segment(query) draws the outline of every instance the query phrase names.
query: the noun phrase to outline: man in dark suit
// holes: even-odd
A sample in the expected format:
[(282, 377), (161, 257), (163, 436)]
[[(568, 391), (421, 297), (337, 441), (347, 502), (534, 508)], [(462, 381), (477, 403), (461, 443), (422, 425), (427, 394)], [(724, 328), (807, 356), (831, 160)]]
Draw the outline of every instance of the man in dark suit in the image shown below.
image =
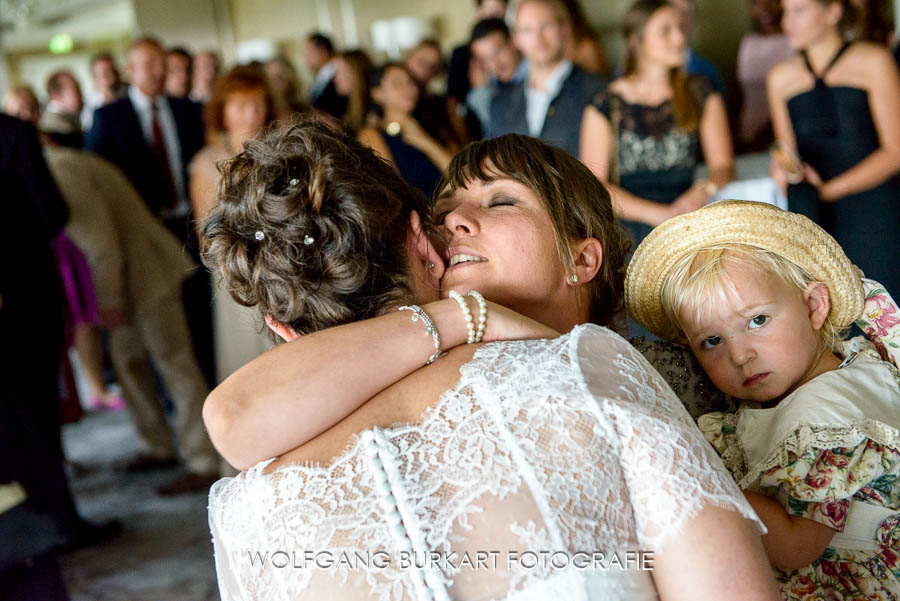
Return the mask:
[(348, 99), (337, 92), (334, 81), (336, 70), (334, 47), (330, 39), (322, 33), (313, 33), (307, 38), (304, 53), (305, 61), (308, 67), (314, 74), (314, 79), (310, 93), (310, 103), (313, 107), (331, 115), (337, 119), (341, 119), (347, 109)]
[[(86, 146), (119, 167), (138, 191), (144, 202), (191, 252), (195, 259), (200, 259), (188, 193), (188, 165), (194, 155), (204, 144), (204, 129), (200, 105), (189, 100), (164, 96), (166, 54), (160, 43), (153, 38), (141, 38), (132, 44), (127, 56), (127, 68), (131, 84), (126, 96), (100, 108), (95, 112), (92, 128), (86, 138)], [(215, 366), (212, 341), (211, 287), (207, 272), (199, 271), (185, 282), (183, 297), (196, 359), (210, 386), (214, 381)], [(173, 487), (161, 491), (173, 493), (203, 488), (213, 476), (212, 457), (186, 457), (188, 464), (204, 466), (201, 473), (194, 467)], [(171, 440), (145, 440), (144, 445), (149, 452), (136, 458), (131, 467), (138, 469), (170, 462), (161, 449), (171, 448)], [(150, 411), (133, 408), (131, 416), (150, 415)], [(173, 399), (177, 408), (185, 399)], [(168, 428), (154, 428), (161, 433)], [(141, 431), (155, 430), (149, 426)], [(174, 280), (182, 274), (172, 274)]]
[(561, 148), (577, 159), (579, 152), (579, 137), (582, 113), (591, 100), (605, 86), (605, 81), (598, 76), (585, 72), (566, 58), (566, 52), (571, 40), (571, 18), (563, 3), (551, 0), (523, 0), (519, 6), (515, 24), (514, 41), (528, 62), (528, 73), (523, 83), (503, 88), (491, 102), (489, 137), (512, 133), (530, 135)]
[(7, 226), (0, 240), (0, 486), (8, 491), (17, 487), (25, 493), (11, 507), (7, 499), (0, 511), (0, 540), (5, 541), (0, 554), (0, 597), (15, 599), (66, 599), (65, 591), (50, 551), (61, 545), (77, 546), (101, 541), (117, 533), (121, 526), (118, 522), (96, 527), (84, 521), (77, 513), (64, 470), (61, 444), (58, 375), (63, 344), (62, 293), (50, 246), (68, 220), (68, 211), (42, 156), (37, 133), (33, 125), (0, 114), (0, 187), (0, 211)]
[(126, 96), (96, 110), (92, 128), (86, 138), (87, 147), (108, 159), (122, 169), (152, 211), (162, 218), (180, 240), (189, 241), (187, 219), (191, 211), (187, 188), (187, 166), (194, 155), (204, 144), (204, 128), (200, 104), (187, 100), (164, 96), (165, 72), (165, 51), (157, 41), (151, 38), (142, 38), (133, 44), (128, 53), (127, 67), (131, 85)]

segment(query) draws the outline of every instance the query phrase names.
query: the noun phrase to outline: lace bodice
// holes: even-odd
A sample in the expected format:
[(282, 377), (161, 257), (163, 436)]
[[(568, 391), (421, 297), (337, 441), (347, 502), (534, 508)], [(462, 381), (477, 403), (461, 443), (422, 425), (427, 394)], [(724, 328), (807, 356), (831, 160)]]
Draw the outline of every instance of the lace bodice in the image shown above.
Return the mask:
[(635, 552), (659, 551), (703, 505), (713, 504), (757, 518), (674, 394), (634, 348), (608, 329), (582, 325), (559, 339), (486, 344), (461, 370), (461, 379), (415, 423), (365, 430), (329, 466), (289, 465), (265, 475), (265, 462), (234, 478), (220, 480), (210, 492), (210, 516), (222, 600), (351, 599), (401, 600), (414, 599), (655, 599), (650, 572), (634, 569)]

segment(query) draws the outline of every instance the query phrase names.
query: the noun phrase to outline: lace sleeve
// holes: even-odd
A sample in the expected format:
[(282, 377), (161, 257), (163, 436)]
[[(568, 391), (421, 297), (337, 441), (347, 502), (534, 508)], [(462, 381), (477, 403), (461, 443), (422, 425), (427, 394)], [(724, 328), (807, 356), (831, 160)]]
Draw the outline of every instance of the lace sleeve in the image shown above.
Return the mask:
[(241, 592), (241, 588), (235, 576), (237, 572), (231, 564), (231, 557), (224, 536), (224, 531), (221, 524), (223, 507), (227, 504), (220, 501), (221, 497), (228, 497), (228, 488), (234, 484), (234, 478), (225, 478), (215, 483), (210, 491), (210, 503), (208, 509), (208, 517), (214, 550), (214, 557), (221, 601), (238, 601), (245, 598)]
[(620, 441), (619, 457), (634, 512), (639, 541), (647, 550), (659, 549), (708, 504), (734, 511), (755, 522), (762, 533), (765, 529), (736, 485), (720, 459), (705, 440), (689, 415), (661, 377), (631, 345), (610, 331), (600, 328), (590, 328), (579, 338), (577, 351), (584, 382), (601, 411), (614, 426)]

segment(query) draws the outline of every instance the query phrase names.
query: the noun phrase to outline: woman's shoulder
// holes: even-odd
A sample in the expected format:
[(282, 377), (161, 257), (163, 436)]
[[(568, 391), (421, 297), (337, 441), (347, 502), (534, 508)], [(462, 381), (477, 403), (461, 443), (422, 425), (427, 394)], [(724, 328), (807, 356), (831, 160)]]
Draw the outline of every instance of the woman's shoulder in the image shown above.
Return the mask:
[(775, 64), (770, 70), (767, 75), (767, 88), (770, 92), (775, 91), (779, 91), (794, 82), (798, 76), (808, 75), (808, 71), (801, 56), (795, 55)]
[(842, 70), (850, 74), (859, 74), (860, 83), (868, 83), (870, 87), (877, 85), (885, 80), (888, 74), (897, 70), (897, 65), (893, 56), (889, 50), (880, 44), (866, 41), (856, 41), (850, 45), (843, 60)]

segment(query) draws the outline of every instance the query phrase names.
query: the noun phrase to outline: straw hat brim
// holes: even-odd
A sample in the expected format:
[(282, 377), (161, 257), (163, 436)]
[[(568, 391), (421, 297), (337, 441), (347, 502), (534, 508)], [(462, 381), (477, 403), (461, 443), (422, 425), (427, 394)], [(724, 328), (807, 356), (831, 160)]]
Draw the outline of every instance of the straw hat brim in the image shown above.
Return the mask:
[(629, 265), (625, 282), (626, 305), (632, 318), (654, 334), (673, 341), (677, 336), (663, 313), (661, 295), (664, 280), (677, 261), (687, 254), (711, 246), (723, 244), (745, 244), (781, 254), (803, 267), (817, 280), (829, 287), (831, 306), (829, 314), (834, 324), (841, 329), (849, 326), (862, 314), (865, 299), (859, 270), (854, 266), (833, 237), (807, 218), (766, 203), (732, 200), (724, 200), (713, 203), (693, 212), (670, 219), (656, 227), (635, 250)]

